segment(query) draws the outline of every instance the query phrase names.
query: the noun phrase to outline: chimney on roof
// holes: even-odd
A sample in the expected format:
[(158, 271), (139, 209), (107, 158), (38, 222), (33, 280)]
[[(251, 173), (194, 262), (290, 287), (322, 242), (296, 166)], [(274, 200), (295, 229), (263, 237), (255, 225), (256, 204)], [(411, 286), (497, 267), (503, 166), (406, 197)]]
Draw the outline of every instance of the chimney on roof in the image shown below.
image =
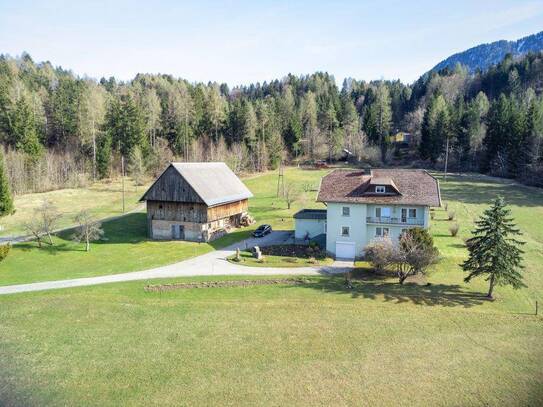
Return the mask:
[(370, 165), (366, 165), (364, 168), (364, 174), (367, 175), (371, 176), (372, 174), (372, 170)]

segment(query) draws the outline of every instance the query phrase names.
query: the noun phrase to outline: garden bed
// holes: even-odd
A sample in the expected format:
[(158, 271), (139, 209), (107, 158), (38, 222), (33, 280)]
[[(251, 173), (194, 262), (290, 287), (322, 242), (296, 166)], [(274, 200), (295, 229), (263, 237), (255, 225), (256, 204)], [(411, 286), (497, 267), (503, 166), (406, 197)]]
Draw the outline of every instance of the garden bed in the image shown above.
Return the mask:
[(306, 259), (312, 258), (319, 259), (324, 259), (326, 255), (325, 251), (321, 249), (316, 245), (309, 245), (291, 244), (289, 245), (274, 245), (270, 246), (262, 247), (260, 249), (263, 255), (273, 256), (292, 257)]
[[(329, 265), (333, 263), (333, 259), (326, 257), (314, 258), (316, 257), (299, 257), (284, 255), (286, 256), (279, 256), (264, 254), (264, 248), (262, 248), (263, 256), (261, 260), (256, 259), (250, 251), (244, 251), (240, 252), (240, 260), (236, 262), (236, 256), (235, 254), (227, 258), (230, 263), (252, 267), (272, 267), (283, 268), (306, 267), (312, 267), (325, 265)], [(306, 248), (309, 246), (302, 246)]]
[(148, 292), (160, 292), (171, 291), (177, 289), (208, 288), (239, 287), (245, 287), (263, 285), (270, 285), (283, 284), (296, 285), (305, 283), (307, 280), (296, 278), (298, 279), (288, 278), (284, 278), (280, 279), (266, 279), (244, 280), (209, 281), (186, 283), (160, 284), (161, 285), (148, 285), (144, 287), (144, 290)]

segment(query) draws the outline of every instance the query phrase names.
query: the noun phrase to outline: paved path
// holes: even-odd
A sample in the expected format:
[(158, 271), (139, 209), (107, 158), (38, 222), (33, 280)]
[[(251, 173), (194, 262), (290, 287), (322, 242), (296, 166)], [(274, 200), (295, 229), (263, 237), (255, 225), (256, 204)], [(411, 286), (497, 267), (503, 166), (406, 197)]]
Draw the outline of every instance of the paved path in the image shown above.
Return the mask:
[(345, 271), (345, 262), (335, 262), (332, 266), (318, 267), (274, 268), (251, 267), (229, 263), (226, 258), (234, 253), (237, 247), (243, 249), (257, 245), (261, 246), (284, 243), (292, 241), (292, 231), (275, 231), (263, 238), (258, 239), (252, 238), (242, 241), (220, 250), (215, 251), (190, 259), (166, 266), (135, 272), (94, 277), (52, 281), (6, 286), (0, 287), (0, 295), (7, 294), (94, 285), (109, 283), (164, 278), (197, 276), (232, 275), (310, 275), (341, 273)]

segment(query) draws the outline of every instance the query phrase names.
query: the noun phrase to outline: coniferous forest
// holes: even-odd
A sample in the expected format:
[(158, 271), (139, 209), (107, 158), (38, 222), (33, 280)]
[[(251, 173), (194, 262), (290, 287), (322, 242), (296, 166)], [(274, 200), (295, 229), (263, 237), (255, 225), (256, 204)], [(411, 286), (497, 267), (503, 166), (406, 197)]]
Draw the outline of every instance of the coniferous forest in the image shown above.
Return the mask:
[[(218, 83), (193, 83), (167, 75), (140, 74), (127, 83), (112, 78), (96, 80), (80, 76), (46, 62), (36, 64), (28, 53), (18, 57), (0, 56), (0, 140), (4, 147), (4, 158), (12, 191), (20, 193), (78, 185), (86, 180), (105, 178), (119, 174), (122, 156), (128, 173), (136, 177), (155, 175), (171, 160), (201, 161), (224, 160), (237, 172), (256, 172), (276, 168), (281, 162), (292, 163), (345, 159), (347, 149), (351, 160), (378, 166), (408, 166), (443, 169), (446, 155), (449, 171), (472, 171), (518, 179), (522, 182), (543, 186), (543, 53), (516, 58), (507, 55), (503, 61), (483, 72), (470, 73), (462, 66), (425, 74), (412, 84), (383, 80), (367, 82), (349, 78), (339, 87), (334, 76), (320, 72), (304, 76), (288, 75), (281, 79), (232, 88)], [(407, 146), (395, 143), (392, 136), (400, 131), (412, 134)]]

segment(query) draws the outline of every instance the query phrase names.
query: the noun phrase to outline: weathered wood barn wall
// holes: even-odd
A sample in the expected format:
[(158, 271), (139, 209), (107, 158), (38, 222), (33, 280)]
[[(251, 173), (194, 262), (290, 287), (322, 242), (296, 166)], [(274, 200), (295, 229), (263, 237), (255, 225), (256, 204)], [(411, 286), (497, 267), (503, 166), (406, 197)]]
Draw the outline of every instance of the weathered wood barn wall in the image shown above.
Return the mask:
[[(174, 163), (168, 167), (149, 189), (142, 198), (147, 203), (147, 215), (149, 234), (152, 239), (179, 239), (195, 241), (208, 241), (222, 234), (226, 228), (239, 226), (242, 216), (248, 212), (248, 197), (252, 196), (250, 192), (228, 168), (224, 163)], [(221, 185), (211, 185), (217, 182)], [(206, 175), (205, 171), (211, 172)]]

